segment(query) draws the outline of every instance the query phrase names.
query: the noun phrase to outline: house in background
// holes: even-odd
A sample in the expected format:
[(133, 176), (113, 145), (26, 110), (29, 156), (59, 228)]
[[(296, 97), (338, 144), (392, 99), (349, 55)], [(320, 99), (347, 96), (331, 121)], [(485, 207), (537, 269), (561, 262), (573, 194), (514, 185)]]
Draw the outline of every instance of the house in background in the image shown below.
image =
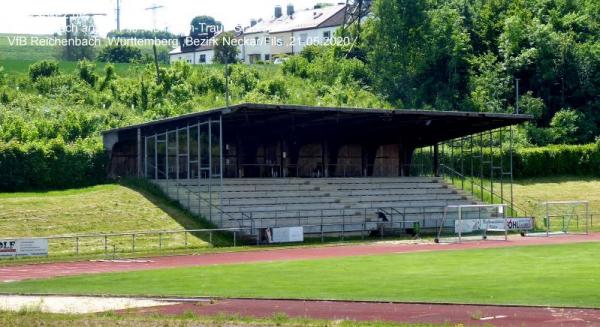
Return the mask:
[(214, 56), (214, 48), (213, 43), (209, 42), (206, 44), (201, 44), (197, 46), (192, 44), (186, 44), (186, 37), (180, 37), (179, 42), (180, 46), (174, 49), (169, 53), (170, 57), (170, 62), (172, 63), (176, 61), (185, 61), (191, 64), (209, 64), (213, 62)]
[[(266, 20), (251, 20), (250, 26), (244, 29), (243, 33), (238, 36), (239, 50), (238, 59), (245, 63), (253, 64), (260, 61), (269, 62), (278, 57), (300, 53), (306, 45), (317, 44), (323, 44), (331, 40), (337, 29), (343, 25), (345, 13), (345, 3), (296, 11), (293, 5), (288, 5), (284, 14), (282, 6), (275, 6), (273, 18)], [(170, 61), (184, 60), (192, 64), (209, 64), (213, 62), (214, 54), (214, 48), (212, 44), (199, 46), (186, 46), (183, 42), (185, 38), (181, 38), (179, 47), (170, 52)]]
[(191, 64), (209, 64), (213, 62), (214, 54), (214, 49), (210, 46), (206, 47), (200, 47), (193, 49), (195, 50), (187, 51), (181, 47), (179, 47), (173, 50), (169, 53), (170, 57), (170, 62), (172, 63), (176, 61), (185, 61)]
[(298, 54), (303, 50), (305, 46), (313, 44), (323, 44), (330, 41), (334, 35), (336, 30), (344, 24), (345, 4), (339, 4), (316, 9), (309, 9), (295, 12), (293, 6), (288, 5), (286, 15), (272, 21), (269, 28), (270, 38), (276, 42), (271, 42), (271, 57), (275, 58), (281, 55), (287, 55)]

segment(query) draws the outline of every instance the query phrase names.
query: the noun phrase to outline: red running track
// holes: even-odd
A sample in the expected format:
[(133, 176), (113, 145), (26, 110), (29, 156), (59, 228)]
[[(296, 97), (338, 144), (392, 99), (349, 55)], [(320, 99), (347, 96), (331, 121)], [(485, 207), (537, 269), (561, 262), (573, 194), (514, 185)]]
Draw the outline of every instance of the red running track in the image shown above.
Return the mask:
[(474, 326), (600, 326), (600, 310), (586, 309), (567, 309), (528, 307), (457, 305), (351, 302), (313, 301), (267, 300), (255, 300), (225, 299), (221, 300), (178, 304), (167, 306), (147, 308), (136, 310), (137, 314), (148, 315), (156, 313), (181, 315), (185, 313), (192, 312), (199, 315), (212, 316), (222, 313), (233, 315), (260, 317), (271, 317), (275, 314), (285, 313), (288, 317), (303, 317), (328, 320), (382, 321), (404, 323), (445, 324)]
[(600, 242), (600, 233), (587, 235), (546, 237), (532, 237), (524, 238), (517, 236), (513, 237), (508, 241), (482, 241), (451, 244), (384, 242), (368, 244), (293, 248), (244, 251), (240, 252), (217, 253), (194, 255), (157, 257), (142, 260), (104, 261), (92, 261), (36, 264), (0, 267), (0, 281), (5, 282), (24, 280), (109, 272), (135, 271), (165, 268), (260, 262), (325, 258), (368, 255), (466, 249), (553, 244)]

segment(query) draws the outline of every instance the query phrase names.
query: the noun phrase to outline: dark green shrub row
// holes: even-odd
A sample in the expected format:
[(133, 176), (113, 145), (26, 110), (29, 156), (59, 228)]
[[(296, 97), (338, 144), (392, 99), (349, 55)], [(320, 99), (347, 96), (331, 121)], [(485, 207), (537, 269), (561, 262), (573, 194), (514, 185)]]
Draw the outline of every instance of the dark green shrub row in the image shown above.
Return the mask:
[(515, 171), (516, 177), (536, 177), (562, 175), (571, 175), (600, 176), (600, 142), (595, 144), (579, 145), (555, 145), (543, 147), (518, 149), (514, 158)]
[[(513, 160), (514, 178), (541, 177), (563, 175), (596, 176), (600, 176), (600, 142), (586, 145), (552, 145), (543, 147), (517, 148), (513, 154)], [(452, 159), (446, 151), (440, 158), (442, 163), (451, 167), (458, 172), (463, 171), (465, 175), (471, 175), (471, 163), (474, 167), (474, 175), (479, 176), (480, 159), (477, 152), (472, 158), (466, 154), (462, 163), (457, 149), (456, 154)], [(509, 171), (509, 154), (506, 150), (501, 156), (500, 151), (487, 149), (483, 153), (486, 162), (493, 158), (494, 166), (498, 167), (502, 163), (505, 171)], [(487, 179), (490, 175), (489, 162), (485, 163), (483, 173)], [(499, 173), (496, 169), (495, 174)]]
[(100, 142), (94, 140), (82, 141), (72, 144), (66, 144), (59, 140), (53, 140), (49, 142), (39, 142), (23, 144), (15, 142), (4, 143), (0, 142), (0, 191), (11, 191), (55, 189), (78, 187), (101, 183), (105, 181), (108, 161)]

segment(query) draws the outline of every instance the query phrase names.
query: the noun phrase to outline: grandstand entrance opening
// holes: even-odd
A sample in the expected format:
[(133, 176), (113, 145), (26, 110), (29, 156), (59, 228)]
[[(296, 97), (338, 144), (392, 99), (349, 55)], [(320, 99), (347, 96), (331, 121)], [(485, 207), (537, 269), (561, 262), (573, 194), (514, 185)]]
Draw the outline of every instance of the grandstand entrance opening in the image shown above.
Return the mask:
[(588, 234), (590, 230), (591, 220), (588, 201), (552, 201), (550, 202), (544, 202), (537, 206), (535, 215), (536, 219), (536, 230), (532, 232), (524, 232), (521, 236), (538, 237), (548, 237), (567, 234), (576, 235)]

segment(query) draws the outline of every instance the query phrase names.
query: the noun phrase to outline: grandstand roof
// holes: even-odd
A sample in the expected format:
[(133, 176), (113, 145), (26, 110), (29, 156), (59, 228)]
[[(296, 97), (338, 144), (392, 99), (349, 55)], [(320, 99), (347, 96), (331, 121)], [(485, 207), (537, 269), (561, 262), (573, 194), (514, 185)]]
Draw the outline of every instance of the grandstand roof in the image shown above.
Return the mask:
[(134, 137), (139, 129), (145, 134), (155, 133), (188, 125), (211, 118), (218, 119), (222, 116), (225, 134), (228, 130), (245, 131), (249, 133), (275, 136), (291, 132), (298, 133), (309, 136), (314, 135), (341, 138), (353, 138), (359, 135), (361, 139), (375, 138), (380, 139), (406, 137), (413, 139), (415, 144), (430, 145), (442, 141), (518, 124), (532, 120), (533, 116), (498, 113), (410, 110), (340, 108), (288, 105), (260, 104), (246, 103), (223, 108), (213, 109), (106, 131), (104, 134), (118, 133), (119, 138)]

